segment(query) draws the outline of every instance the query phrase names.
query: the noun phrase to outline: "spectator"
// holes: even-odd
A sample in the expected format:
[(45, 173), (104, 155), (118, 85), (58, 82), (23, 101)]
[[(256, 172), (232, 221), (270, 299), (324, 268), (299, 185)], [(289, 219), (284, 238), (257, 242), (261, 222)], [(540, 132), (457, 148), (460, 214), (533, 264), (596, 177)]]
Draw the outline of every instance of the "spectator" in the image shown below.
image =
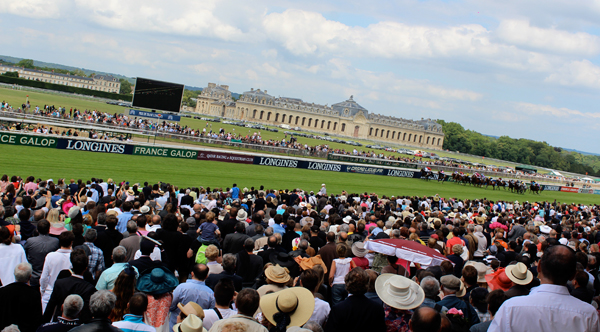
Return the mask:
[(334, 306), (344, 300), (348, 295), (345, 285), (345, 277), (355, 265), (351, 258), (347, 258), (348, 247), (344, 244), (338, 244), (336, 248), (337, 256), (340, 258), (337, 258), (332, 261), (331, 268), (329, 275), (329, 281), (332, 286), (332, 304)]
[(230, 306), (235, 299), (236, 294), (233, 282), (229, 279), (221, 279), (214, 288), (214, 295), (216, 304), (214, 308), (204, 311), (205, 316), (203, 320), (203, 325), (208, 331), (216, 321), (228, 318), (233, 315), (237, 314), (237, 310), (231, 309)]
[(412, 309), (419, 307), (425, 299), (424, 291), (420, 288), (418, 284), (405, 277), (393, 274), (382, 274), (377, 278), (375, 286), (378, 295), (384, 303), (385, 317), (385, 322), (388, 332), (407, 330), (409, 329), (409, 322), (413, 313)]
[(19, 263), (13, 270), (15, 282), (0, 288), (0, 318), (0, 327), (2, 327), (14, 324), (18, 326), (22, 332), (35, 331), (42, 321), (41, 297), (38, 288), (34, 286), (30, 286), (29, 283), (32, 273), (32, 266), (28, 263)]
[(47, 220), (43, 219), (37, 223), (37, 228), (39, 235), (28, 239), (24, 246), (25, 251), (27, 255), (27, 259), (32, 266), (33, 270), (32, 277), (29, 283), (33, 286), (39, 287), (39, 281), (43, 268), (46, 255), (59, 249), (59, 242), (57, 238), (49, 236), (50, 228), (50, 224)]
[(197, 264), (192, 268), (191, 275), (192, 278), (177, 286), (173, 293), (173, 299), (170, 308), (171, 317), (169, 330), (171, 330), (176, 323), (177, 316), (180, 311), (178, 304), (186, 304), (189, 302), (193, 302), (198, 304), (204, 309), (214, 308), (215, 302), (214, 291), (205, 285), (205, 281), (208, 275), (208, 269), (206, 265), (202, 264)]
[(415, 310), (409, 322), (409, 327), (410, 331), (415, 332), (440, 332), (442, 323), (440, 313), (431, 308), (427, 307), (420, 307)]
[(260, 297), (256, 291), (252, 289), (246, 288), (239, 292), (236, 297), (235, 304), (238, 310), (238, 314), (233, 315), (228, 318), (217, 321), (212, 326), (210, 330), (212, 332), (217, 332), (230, 331), (234, 328), (240, 328), (246, 332), (268, 332), (268, 330), (262, 325), (254, 320), (253, 317), (260, 304)]
[(66, 332), (80, 325), (79, 321), (78, 316), (82, 309), (84, 305), (83, 299), (77, 294), (67, 296), (62, 306), (62, 315), (58, 317), (56, 322), (47, 323), (39, 327), (35, 332)]
[(40, 280), (40, 287), (42, 299), (42, 310), (46, 310), (46, 306), (53, 292), (54, 285), (60, 271), (71, 268), (72, 267), (70, 259), (71, 250), (74, 239), (74, 234), (68, 230), (59, 234), (59, 243), (60, 249), (54, 252), (49, 253), (46, 257)]
[(367, 299), (364, 295), (367, 290), (367, 286), (369, 278), (367, 273), (362, 268), (353, 268), (345, 277), (346, 290), (353, 295), (338, 304), (332, 307), (325, 327), (325, 331), (330, 332), (342, 331), (347, 332), (355, 332), (371, 331), (382, 332), (386, 330), (384, 309), (376, 303)]
[(253, 253), (254, 247), (254, 241), (250, 238), (246, 238), (244, 245), (242, 250), (237, 253), (237, 270), (236, 274), (242, 277), (242, 287), (252, 287), (255, 282), (257, 277), (261, 274), (263, 267), (263, 261), (261, 257), (256, 255)]
[(109, 318), (112, 322), (123, 320), (123, 316), (129, 313), (129, 301), (135, 292), (136, 288), (137, 274), (131, 266), (128, 266), (121, 271), (114, 284), (112, 291), (117, 297), (117, 301)]
[(121, 332), (121, 330), (113, 326), (108, 318), (114, 307), (116, 300), (116, 296), (109, 291), (103, 290), (102, 291), (98, 291), (91, 296), (89, 304), (89, 309), (93, 319), (88, 323), (72, 329), (73, 332)]
[(441, 306), (450, 309), (455, 308), (462, 311), (469, 327), (480, 322), (476, 311), (470, 304), (462, 300), (462, 297), (466, 294), (466, 289), (460, 279), (459, 279), (453, 275), (446, 275), (441, 278), (442, 289), (444, 296), (442, 300), (436, 303)]
[(299, 281), (300, 286), (304, 287), (310, 291), (314, 298), (314, 310), (309, 320), (316, 322), (321, 326), (325, 326), (328, 317), (331, 310), (329, 303), (328, 303), (317, 297), (315, 295), (317, 289), (319, 284), (319, 277), (316, 271), (311, 269), (307, 269), (300, 274)]
[(574, 278), (576, 271), (576, 262), (575, 253), (568, 247), (561, 245), (554, 245), (545, 250), (538, 266), (540, 273), (541, 285), (531, 291), (530, 295), (517, 297), (507, 300), (500, 308), (496, 314), (489, 328), (490, 331), (512, 331), (514, 326), (525, 326), (531, 323), (532, 317), (545, 317), (537, 321), (540, 330), (561, 332), (568, 331), (600, 331), (600, 324), (596, 310), (591, 305), (571, 296), (566, 286), (568, 281)]
[(88, 267), (88, 258), (85, 252), (81, 248), (71, 252), (70, 257), (72, 268), (70, 276), (65, 278), (56, 280), (51, 296), (44, 312), (43, 321), (48, 322), (55, 321), (60, 313), (60, 306), (69, 295), (74, 294), (80, 295), (84, 301), (84, 306), (80, 314), (80, 319), (84, 324), (91, 320), (89, 305), (91, 296), (96, 291), (93, 285), (83, 279), (83, 275)]
[(88, 257), (90, 263), (88, 269), (94, 279), (97, 280), (105, 267), (104, 260), (104, 256), (103, 252), (99, 248), (94, 245), (94, 241), (96, 240), (97, 236), (97, 230), (93, 229), (88, 229), (84, 236), (85, 240), (84, 244), (88, 247), (90, 251), (90, 255)]
[(278, 265), (271, 265), (265, 268), (264, 275), (266, 280), (266, 284), (258, 288), (257, 291), (261, 297), (271, 292), (277, 292), (281, 290), (286, 289), (291, 279), (287, 268), (283, 268)]
[(173, 301), (172, 291), (178, 286), (178, 280), (166, 267), (158, 267), (151, 270), (151, 272), (140, 276), (137, 283), (137, 289), (141, 292), (145, 293), (148, 297), (148, 308), (145, 317), (145, 322), (149, 325), (154, 327), (160, 331), (167, 330), (169, 325), (168, 315), (170, 307)]
[[(98, 280), (96, 286), (96, 290), (113, 290), (115, 282), (121, 272), (128, 266), (127, 259), (127, 253), (125, 248), (121, 246), (118, 246), (113, 249), (111, 259), (114, 263), (111, 267), (103, 271)], [(133, 268), (137, 274), (137, 270), (134, 266)]]
[(488, 331), (496, 313), (503, 303), (508, 299), (505, 294), (502, 290), (498, 289), (491, 292), (487, 295), (486, 302), (487, 306), (487, 310), (489, 314), (489, 320), (474, 325), (470, 328), (470, 332), (484, 332)]
[(3, 266), (0, 270), (0, 281), (2, 285), (7, 285), (15, 281), (14, 270), (19, 263), (27, 263), (27, 259), (25, 251), (21, 245), (13, 243), (13, 234), (6, 226), (0, 226), (0, 266)]
[(213, 274), (208, 276), (205, 282), (206, 286), (214, 290), (214, 288), (219, 281), (220, 280), (226, 278), (231, 279), (234, 283), (235, 289), (239, 292), (242, 288), (242, 278), (235, 274), (236, 268), (236, 263), (237, 259), (235, 255), (231, 254), (224, 254), (223, 257), (223, 261), (222, 265), (224, 271), (218, 274)]
[(130, 314), (127, 314), (124, 316), (122, 321), (114, 322), (112, 325), (115, 327), (120, 329), (124, 332), (135, 332), (139, 331), (154, 332), (157, 330), (156, 329), (144, 323), (144, 315), (147, 309), (148, 305), (148, 301), (147, 296), (143, 293), (136, 293), (129, 299), (128, 306)]

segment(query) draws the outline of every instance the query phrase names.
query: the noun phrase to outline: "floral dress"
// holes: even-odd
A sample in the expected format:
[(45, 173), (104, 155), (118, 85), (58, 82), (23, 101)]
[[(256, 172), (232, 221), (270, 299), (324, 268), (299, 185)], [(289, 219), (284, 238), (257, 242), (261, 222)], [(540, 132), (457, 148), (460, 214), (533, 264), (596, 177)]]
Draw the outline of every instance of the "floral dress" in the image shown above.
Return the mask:
[(148, 305), (147, 310), (145, 314), (145, 323), (151, 326), (155, 327), (157, 332), (169, 332), (169, 311), (173, 298), (172, 292), (169, 292), (164, 294), (155, 296), (148, 294)]
[(387, 332), (406, 332), (410, 331), (409, 322), (412, 316), (413, 312), (412, 310), (402, 310), (393, 308), (387, 305), (384, 305), (385, 317), (385, 321)]

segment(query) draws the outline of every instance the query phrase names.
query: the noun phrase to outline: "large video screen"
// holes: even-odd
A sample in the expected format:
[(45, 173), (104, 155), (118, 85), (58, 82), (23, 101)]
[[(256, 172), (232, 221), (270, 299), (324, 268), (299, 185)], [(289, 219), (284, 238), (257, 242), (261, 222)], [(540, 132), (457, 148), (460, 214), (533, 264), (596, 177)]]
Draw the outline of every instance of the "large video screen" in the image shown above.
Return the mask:
[(148, 79), (137, 77), (136, 82), (132, 106), (149, 109), (175, 112), (179, 113), (184, 90), (184, 85), (179, 84)]

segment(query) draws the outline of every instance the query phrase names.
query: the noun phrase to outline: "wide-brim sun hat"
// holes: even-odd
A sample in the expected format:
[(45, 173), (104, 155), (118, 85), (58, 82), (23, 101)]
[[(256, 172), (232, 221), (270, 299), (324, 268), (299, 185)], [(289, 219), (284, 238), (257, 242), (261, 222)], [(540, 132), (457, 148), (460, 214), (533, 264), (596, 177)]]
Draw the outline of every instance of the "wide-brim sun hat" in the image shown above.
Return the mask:
[(490, 290), (503, 289), (501, 290), (506, 291), (513, 286), (512, 280), (508, 278), (505, 272), (505, 269), (500, 268), (492, 274), (487, 275), (485, 277)]
[(137, 289), (142, 292), (152, 295), (159, 295), (164, 294), (171, 291), (176, 288), (179, 283), (177, 278), (170, 272), (162, 268), (154, 268), (151, 272), (143, 275), (139, 277), (137, 284)]
[(267, 294), (261, 297), (260, 302), (260, 308), (264, 317), (273, 325), (278, 325), (272, 316), (280, 312), (287, 313), (290, 319), (290, 322), (287, 326), (287, 328), (294, 326), (302, 326), (310, 319), (313, 313), (315, 305), (314, 295), (307, 289), (303, 287), (293, 287), (273, 293)]
[(532, 272), (528, 270), (526, 265), (520, 261), (519, 263), (507, 266), (505, 269), (505, 273), (510, 280), (514, 283), (520, 285), (528, 285), (533, 280), (533, 276)]
[(200, 319), (204, 319), (205, 316), (204, 311), (201, 306), (194, 302), (190, 301), (185, 306), (181, 303), (178, 303), (177, 306), (180, 310), (185, 316), (194, 315), (198, 316)]
[(478, 274), (478, 278), (477, 282), (480, 283), (485, 283), (487, 282), (485, 278), (486, 275), (493, 273), (493, 269), (485, 264), (480, 262), (472, 261), (467, 261), (464, 266), (472, 266), (476, 269)]
[(273, 282), (278, 283), (285, 283), (289, 281), (290, 279), (289, 271), (285, 268), (280, 266), (281, 265), (273, 265), (268, 267), (265, 271), (265, 277)]
[(375, 289), (378, 296), (384, 303), (393, 308), (404, 310), (408, 310), (413, 309), (421, 305), (425, 298), (424, 290), (415, 282), (405, 277), (394, 274), (382, 274), (375, 280)]
[(294, 266), (296, 263), (293, 258), (288, 255), (289, 254), (282, 252), (278, 252), (280, 253), (271, 253), (269, 257), (270, 261), (275, 265), (279, 265), (282, 267), (290, 268)]
[(364, 248), (364, 243), (362, 242), (355, 242), (352, 246), (351, 250), (352, 250), (353, 255), (357, 257), (364, 257), (368, 252), (368, 250)]
[(242, 209), (240, 209), (237, 214), (236, 220), (237, 219), (239, 221), (246, 221), (248, 215), (246, 211)]
[(66, 231), (65, 224), (64, 222), (59, 222), (55, 223), (52, 223), (50, 227), (49, 234), (57, 236)]

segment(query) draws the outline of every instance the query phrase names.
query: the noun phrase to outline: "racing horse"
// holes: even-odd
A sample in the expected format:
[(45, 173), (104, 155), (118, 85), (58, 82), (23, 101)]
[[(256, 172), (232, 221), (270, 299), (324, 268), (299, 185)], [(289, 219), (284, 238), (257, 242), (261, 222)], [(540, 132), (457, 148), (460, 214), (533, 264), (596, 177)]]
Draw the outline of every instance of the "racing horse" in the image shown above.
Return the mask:
[(537, 183), (532, 183), (531, 185), (530, 183), (530, 188), (529, 188), (531, 193), (537, 193), (539, 195), (542, 190), (542, 187)]
[(524, 184), (519, 181), (510, 180), (509, 183), (509, 190), (510, 188), (511, 192), (515, 192), (520, 194), (524, 194), (527, 188), (526, 188), (525, 184)]
[(441, 181), (443, 183), (448, 180), (449, 176), (444, 174), (443, 170), (439, 170), (438, 172), (438, 176), (437, 181), (439, 182)]
[(432, 172), (430, 168), (426, 167), (425, 167), (421, 169), (421, 178), (429, 181), (431, 179), (435, 179), (434, 173)]

